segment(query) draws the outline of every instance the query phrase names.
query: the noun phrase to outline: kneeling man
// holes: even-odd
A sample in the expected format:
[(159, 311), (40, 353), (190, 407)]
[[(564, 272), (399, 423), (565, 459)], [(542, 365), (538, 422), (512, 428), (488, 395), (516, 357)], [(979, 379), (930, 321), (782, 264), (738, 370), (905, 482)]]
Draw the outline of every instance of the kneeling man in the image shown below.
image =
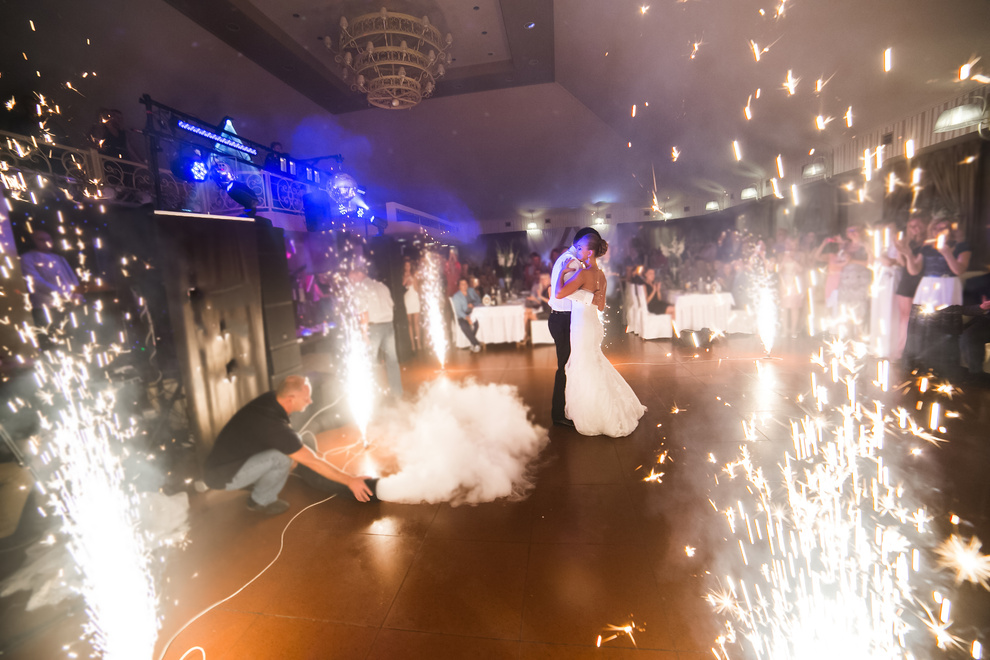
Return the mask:
[(368, 502), (374, 494), (365, 481), (366, 477), (356, 477), (342, 471), (325, 461), (303, 444), (300, 437), (290, 426), (289, 414), (303, 411), (312, 403), (310, 382), (305, 377), (289, 376), (272, 392), (262, 394), (241, 408), (227, 423), (220, 432), (204, 466), (204, 480), (209, 487), (221, 490), (252, 489), (247, 508), (269, 515), (277, 515), (289, 509), (289, 503), (278, 498), (295, 460), (327, 479), (345, 485), (360, 502)]

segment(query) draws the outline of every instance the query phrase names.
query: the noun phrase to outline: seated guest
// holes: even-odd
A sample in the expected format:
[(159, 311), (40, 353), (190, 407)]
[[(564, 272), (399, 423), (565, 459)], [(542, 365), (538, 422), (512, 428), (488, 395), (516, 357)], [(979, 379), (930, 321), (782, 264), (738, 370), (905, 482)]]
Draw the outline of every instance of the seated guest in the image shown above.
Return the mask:
[(663, 299), (661, 294), (662, 290), (662, 286), (660, 282), (656, 280), (656, 276), (655, 269), (649, 268), (644, 273), (643, 280), (645, 287), (646, 302), (648, 311), (652, 314), (668, 314), (673, 316), (675, 308), (673, 304)]
[(310, 382), (301, 376), (288, 376), (275, 391), (263, 394), (248, 403), (231, 418), (220, 432), (204, 465), (204, 480), (209, 487), (222, 490), (252, 489), (247, 508), (268, 515), (277, 515), (289, 509), (289, 503), (278, 498), (295, 460), (325, 478), (346, 486), (360, 502), (368, 502), (374, 493), (365, 482), (366, 477), (353, 476), (329, 464), (302, 443), (298, 434), (291, 428), (289, 415), (306, 409), (312, 401)]
[(979, 305), (966, 306), (962, 308), (962, 313), (973, 317), (962, 332), (960, 336), (960, 353), (972, 379), (985, 384), (990, 383), (990, 375), (984, 372), (985, 350), (986, 344), (990, 342), (990, 301), (985, 296)]
[(549, 272), (541, 272), (539, 276), (539, 281), (532, 286), (530, 293), (526, 301), (526, 320), (540, 319), (545, 320), (549, 318), (549, 314), (551, 310), (549, 303), (551, 277)]
[(480, 352), (480, 345), (476, 337), (479, 325), (477, 321), (471, 318), (474, 308), (481, 305), (481, 301), (476, 291), (468, 286), (468, 282), (465, 278), (461, 278), (458, 283), (458, 291), (451, 298), (453, 304), (458, 325), (470, 342), (472, 352)]
[(523, 270), (523, 285), (525, 290), (531, 289), (538, 284), (541, 271), (543, 270), (543, 266), (539, 253), (533, 252), (530, 256), (530, 260)]

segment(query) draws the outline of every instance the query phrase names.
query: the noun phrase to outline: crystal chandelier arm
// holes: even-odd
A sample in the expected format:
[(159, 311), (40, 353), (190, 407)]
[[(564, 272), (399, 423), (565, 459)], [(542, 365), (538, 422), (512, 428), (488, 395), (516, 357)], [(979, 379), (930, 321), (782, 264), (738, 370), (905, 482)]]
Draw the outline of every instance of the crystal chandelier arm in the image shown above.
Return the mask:
[(390, 12), (383, 8), (379, 13), (359, 16), (349, 23), (342, 17), (339, 40), (335, 49), (330, 38), (325, 39), (325, 44), (335, 55), (334, 59), (344, 67), (343, 75), (345, 80), (353, 73), (356, 79), (351, 88), (367, 93), (370, 104), (384, 108), (399, 109), (412, 107), (435, 91), (437, 79), (445, 75), (444, 64), (451, 61), (448, 51), (452, 42), (450, 34), (443, 38), (427, 17), (419, 19), (409, 15)]

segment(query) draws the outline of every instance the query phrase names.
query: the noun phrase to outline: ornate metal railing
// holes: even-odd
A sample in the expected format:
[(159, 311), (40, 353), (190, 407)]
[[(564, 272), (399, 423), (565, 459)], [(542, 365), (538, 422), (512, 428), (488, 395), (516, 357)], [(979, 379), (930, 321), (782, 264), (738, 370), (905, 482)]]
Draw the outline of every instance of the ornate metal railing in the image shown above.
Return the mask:
[[(7, 173), (36, 174), (57, 179), (60, 185), (76, 189), (81, 195), (101, 199), (110, 203), (144, 204), (154, 202), (155, 188), (153, 170), (148, 164), (106, 156), (93, 149), (81, 149), (53, 143), (45, 143), (31, 137), (0, 131), (0, 169)], [(178, 179), (168, 166), (172, 156), (166, 152), (161, 154), (159, 168), (161, 197), (155, 207), (165, 210), (181, 210), (218, 215), (241, 215), (244, 209), (213, 182), (192, 183)], [(318, 188), (312, 184), (238, 163), (238, 167), (233, 169), (234, 179), (248, 188), (258, 200), (257, 212), (279, 213), (304, 216), (304, 195)]]

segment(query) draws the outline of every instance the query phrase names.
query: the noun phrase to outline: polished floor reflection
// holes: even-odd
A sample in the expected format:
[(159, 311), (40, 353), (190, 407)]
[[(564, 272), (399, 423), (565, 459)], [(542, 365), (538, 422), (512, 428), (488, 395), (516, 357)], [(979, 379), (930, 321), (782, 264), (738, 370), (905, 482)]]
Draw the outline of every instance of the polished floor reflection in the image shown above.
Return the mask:
[[(209, 660), (299, 658), (514, 658), (656, 658), (686, 660), (709, 658), (720, 624), (703, 598), (709, 589), (721, 520), (709, 504), (708, 454), (729, 459), (742, 441), (742, 422), (758, 412), (782, 417), (799, 413), (797, 396), (809, 390), (808, 361), (814, 343), (795, 339), (775, 349), (776, 359), (762, 362), (774, 375), (773, 387), (758, 387), (756, 361), (763, 353), (755, 337), (734, 337), (716, 344), (710, 352), (675, 347), (669, 340), (649, 342), (618, 336), (606, 352), (649, 409), (636, 432), (626, 439), (586, 438), (565, 427), (550, 428), (551, 443), (538, 465), (536, 487), (527, 500), (474, 506), (362, 504), (341, 496), (319, 503), (299, 515), (285, 533), (280, 558), (265, 574), (180, 633), (165, 657), (177, 660), (191, 647), (201, 646)], [(197, 612), (238, 590), (279, 553), (282, 530), (291, 517), (325, 496), (292, 478), (282, 495), (293, 504), (289, 514), (266, 519), (244, 509), (245, 492), (193, 494), (191, 546), (171, 561), (162, 642)], [(933, 484), (931, 513), (955, 512), (987, 539), (990, 490), (984, 479), (990, 461), (985, 429), (990, 421), (990, 391), (973, 388), (953, 399), (960, 418), (947, 420), (952, 443), (931, 452), (916, 468), (918, 483)], [(481, 354), (454, 352), (447, 376), (516, 385), (538, 423), (549, 424), (550, 392), (555, 361), (552, 345), (532, 348), (493, 347)], [(80, 607), (24, 615), (22, 595), (0, 601), (7, 658), (54, 658), (78, 632)], [(413, 360), (403, 373), (407, 389), (436, 376), (435, 365)], [(608, 627), (635, 623), (634, 639), (624, 634), (595, 646)], [(968, 607), (986, 607), (986, 598), (970, 590)], [(665, 473), (658, 483), (643, 481), (655, 467)], [(756, 442), (778, 442), (770, 432)], [(666, 450), (668, 459), (658, 468), (657, 457)]]

